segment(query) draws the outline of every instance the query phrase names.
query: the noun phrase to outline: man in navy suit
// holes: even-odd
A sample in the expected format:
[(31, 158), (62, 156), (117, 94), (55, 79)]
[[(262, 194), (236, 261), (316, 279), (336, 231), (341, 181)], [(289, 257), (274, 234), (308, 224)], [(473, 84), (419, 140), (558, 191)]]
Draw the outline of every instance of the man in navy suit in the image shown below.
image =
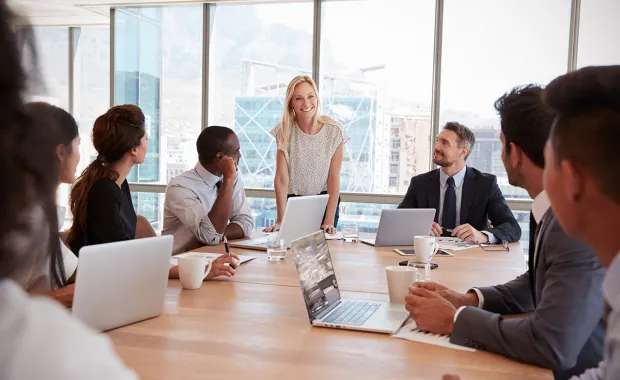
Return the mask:
[(470, 129), (458, 122), (449, 122), (437, 137), (434, 147), (433, 163), (442, 168), (412, 177), (407, 193), (398, 208), (433, 208), (437, 210), (431, 231), (432, 236), (454, 236), (471, 243), (486, 243), (517, 242), (521, 236), (521, 229), (505, 200), (498, 186), (495, 175), (483, 173), (466, 165), (466, 160), (475, 145), (475, 137)]

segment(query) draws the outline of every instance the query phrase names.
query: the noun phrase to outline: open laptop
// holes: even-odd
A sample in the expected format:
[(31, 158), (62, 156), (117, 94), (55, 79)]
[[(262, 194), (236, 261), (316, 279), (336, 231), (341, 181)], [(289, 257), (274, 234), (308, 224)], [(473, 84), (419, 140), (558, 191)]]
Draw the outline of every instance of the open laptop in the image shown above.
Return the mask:
[(271, 234), (263, 237), (248, 240), (229, 242), (229, 246), (238, 248), (242, 248), (266, 251), (268, 246), (273, 245), (283, 239), (286, 247), (294, 240), (307, 235), (315, 231), (320, 228), (326, 208), (329, 195), (323, 195), (294, 197), (288, 199), (280, 230), (276, 233)]
[(302, 291), (311, 324), (315, 326), (377, 332), (391, 334), (396, 332), (409, 316), (403, 304), (395, 304), (387, 302), (354, 300), (341, 298), (339, 288), (324, 232), (319, 231), (294, 241), (291, 245), (292, 254), (296, 265)]
[(435, 214), (435, 209), (383, 209), (381, 215), (377, 234), (375, 239), (360, 239), (361, 242), (378, 247), (383, 246), (413, 246), (414, 242), (414, 236), (426, 236), (430, 235), (432, 224)]
[(158, 237), (132, 240), (84, 247), (80, 251), (72, 314), (86, 324), (99, 331), (104, 331), (154, 317), (159, 316), (163, 310), (165, 293), (167, 288), (169, 270), (173, 244), (173, 236)]

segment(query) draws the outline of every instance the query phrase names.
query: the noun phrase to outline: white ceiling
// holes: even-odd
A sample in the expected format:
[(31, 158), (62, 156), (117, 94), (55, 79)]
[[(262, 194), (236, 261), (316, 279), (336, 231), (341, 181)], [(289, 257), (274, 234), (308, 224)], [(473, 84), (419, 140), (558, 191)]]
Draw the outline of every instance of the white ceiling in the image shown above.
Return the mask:
[[(224, 2), (238, 2), (241, 0), (8, 0), (8, 3), (20, 14), (28, 17), (30, 24), (36, 26), (72, 26), (105, 25), (109, 25), (109, 7), (134, 5), (185, 4), (211, 2), (215, 3)], [(274, 0), (261, 0), (267, 2), (274, 2)]]

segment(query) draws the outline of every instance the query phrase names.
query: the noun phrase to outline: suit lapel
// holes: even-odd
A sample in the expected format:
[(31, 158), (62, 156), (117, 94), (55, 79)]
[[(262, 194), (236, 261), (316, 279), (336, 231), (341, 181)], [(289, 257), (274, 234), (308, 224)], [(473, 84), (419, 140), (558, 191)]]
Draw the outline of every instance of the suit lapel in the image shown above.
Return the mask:
[(460, 224), (464, 224), (467, 223), (468, 214), (472, 204), (474, 195), (474, 180), (476, 176), (473, 170), (469, 167), (467, 167), (465, 176), (463, 184), (461, 204), (460, 217)]
[(439, 169), (435, 169), (429, 177), (427, 193), (429, 198), (429, 208), (434, 208), (436, 211), (434, 221), (438, 223), (438, 219), (440, 210), (440, 190), (439, 173)]

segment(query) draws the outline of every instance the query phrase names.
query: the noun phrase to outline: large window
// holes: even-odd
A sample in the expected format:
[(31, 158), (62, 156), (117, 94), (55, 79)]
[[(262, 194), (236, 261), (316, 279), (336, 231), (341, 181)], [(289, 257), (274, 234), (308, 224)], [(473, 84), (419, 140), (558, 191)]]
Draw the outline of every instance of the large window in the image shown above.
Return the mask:
[[(110, 74), (114, 83), (113, 104), (135, 103), (145, 112), (150, 145), (145, 163), (134, 168), (127, 179), (134, 183), (163, 185), (197, 163), (195, 141), (208, 115), (207, 124), (232, 127), (240, 138), (242, 157), (239, 170), (246, 187), (272, 189), (275, 170), (276, 144), (269, 132), (281, 119), (286, 86), (296, 74), (312, 75), (314, 37), (320, 38), (319, 87), (323, 113), (342, 123), (348, 135), (341, 174), (341, 192), (405, 194), (412, 177), (431, 169), (432, 130), (431, 125), (436, 0), (323, 0), (319, 35), (314, 33), (314, 5), (312, 1), (215, 3), (208, 5), (210, 20), (202, 20), (206, 5), (126, 7), (114, 9), (114, 72), (109, 73), (110, 34), (108, 28), (35, 28), (41, 79), (29, 92), (29, 99), (42, 100), (69, 109), (69, 51), (74, 55), (72, 112), (80, 124), (82, 160), (78, 171), (95, 158), (90, 135), (95, 118), (110, 107)], [(500, 126), (494, 103), (497, 98), (517, 85), (536, 83), (544, 84), (567, 71), (571, 0), (444, 0), (441, 61), (439, 97), (440, 129), (447, 121), (458, 121), (472, 128), (478, 140), (467, 164), (496, 175), (505, 197), (528, 198), (526, 191), (510, 186), (501, 159)], [(620, 30), (614, 17), (620, 10), (615, 0), (581, 0), (577, 66), (620, 63), (614, 39)], [(155, 223), (161, 222), (161, 195), (142, 193), (134, 197), (137, 210)], [(258, 229), (275, 221), (274, 199), (251, 199)], [(384, 206), (342, 204), (341, 220), (354, 219), (366, 211), (373, 215)], [(208, 64), (203, 66), (204, 26), (210, 38)], [(208, 83), (208, 110), (204, 116), (203, 83)], [(62, 190), (59, 203), (66, 204), (66, 190)], [(74, 46), (69, 46), (69, 32), (73, 33)], [(206, 81), (201, 70), (206, 66), (209, 70)]]
[[(357, 192), (390, 192), (403, 193), (408, 189), (404, 182), (415, 175), (428, 171), (430, 167), (429, 157), (430, 125), (432, 85), (434, 20), (435, 0), (370, 0), (366, 1), (326, 1), (323, 5), (320, 78), (323, 112), (344, 124), (350, 139), (345, 145), (345, 155), (342, 169), (341, 190)], [(394, 171), (402, 173), (399, 180), (389, 175)]]
[(311, 75), (312, 57), (313, 3), (240, 5), (212, 5), (213, 23), (210, 45), (209, 75), (209, 125), (221, 125), (233, 128), (239, 137), (241, 148), (240, 172), (246, 187), (272, 188), (275, 171), (275, 142), (269, 132), (279, 121), (282, 115), (284, 97), (288, 83), (294, 76), (302, 74)]
[(603, 65), (620, 64), (620, 50), (618, 46), (620, 42), (620, 24), (617, 19), (620, 15), (620, 3), (616, 0), (581, 0), (581, 7), (578, 52), (578, 66), (581, 67), (592, 65)]
[(275, 199), (271, 198), (248, 198), (248, 202), (252, 211), (253, 216), (255, 221), (255, 230), (260, 231), (264, 228), (274, 225), (277, 218), (277, 213)]
[(151, 224), (156, 232), (161, 233), (163, 226), (163, 207), (165, 196), (163, 193), (137, 192), (132, 192), (132, 200), (136, 213), (143, 216), (152, 223)]
[[(109, 94), (109, 54), (110, 50), (109, 41), (109, 28), (73, 28), (72, 31), (74, 40), (73, 53), (74, 72), (73, 101), (73, 115), (78, 124), (81, 140), (80, 151), (81, 159), (78, 165), (76, 175), (80, 174), (96, 157), (96, 152), (92, 144), (92, 129), (95, 119), (109, 108), (110, 101)], [(57, 196), (57, 203), (62, 206), (68, 206), (70, 186), (66, 185), (60, 185)], [(65, 226), (60, 227), (68, 228), (72, 222), (72, 216), (68, 207), (66, 209)]]
[(114, 104), (132, 103), (140, 106), (145, 115), (149, 142), (149, 149), (145, 163), (137, 167), (130, 176), (132, 181), (147, 183), (166, 183), (169, 168), (189, 168), (195, 165), (197, 158), (195, 148), (191, 149), (201, 129), (202, 69), (202, 6), (189, 7), (123, 8), (116, 9), (115, 24), (115, 85)]
[[(62, 108), (68, 111), (69, 101), (69, 49), (68, 28), (61, 28), (42, 27), (38, 28), (34, 28), (34, 32), (36, 43), (36, 61), (28, 61), (29, 66), (31, 62), (36, 62), (36, 66), (31, 67), (38, 69), (35, 75), (30, 76), (31, 82), (28, 90), (27, 101), (43, 101)], [(68, 205), (68, 186), (61, 186), (57, 194), (57, 205), (65, 207)]]
[(529, 197), (524, 190), (510, 186), (501, 159), (501, 143), (499, 139), (499, 120), (494, 108), (494, 101), (514, 86), (532, 83), (546, 84), (555, 77), (566, 72), (569, 41), (570, 0), (513, 0), (507, 1), (485, 0), (445, 0), (441, 87), (441, 125), (448, 121), (458, 121), (472, 128), (478, 141), (467, 163), (484, 172), (489, 172), (497, 175), (499, 185), (506, 197)]
[(78, 167), (78, 172), (82, 171), (86, 166), (96, 158), (97, 154), (92, 145), (92, 128), (97, 117), (105, 113), (110, 107), (109, 89), (110, 85), (110, 66), (109, 61), (110, 49), (109, 42), (110, 32), (109, 28), (82, 28), (74, 30), (74, 39), (76, 43), (74, 65), (74, 76), (75, 80), (74, 89), (74, 116), (79, 125), (81, 138), (81, 160)]
[[(194, 166), (197, 161), (195, 142), (201, 129), (202, 69), (202, 6), (181, 7), (127, 8), (117, 8), (115, 15), (115, 66), (114, 79), (115, 83), (114, 104), (132, 103), (139, 106), (145, 114), (149, 145), (145, 163), (134, 168), (127, 179), (131, 182), (166, 184), (171, 176)], [(154, 222), (159, 216), (158, 203), (153, 193), (150, 198), (145, 194), (135, 199), (138, 212)]]
[(34, 28), (37, 50), (37, 61), (39, 72), (39, 77), (37, 82), (30, 89), (30, 100), (46, 102), (67, 110), (69, 105), (69, 68), (68, 63), (69, 51), (68, 28), (61, 28), (41, 27), (39, 28)]

